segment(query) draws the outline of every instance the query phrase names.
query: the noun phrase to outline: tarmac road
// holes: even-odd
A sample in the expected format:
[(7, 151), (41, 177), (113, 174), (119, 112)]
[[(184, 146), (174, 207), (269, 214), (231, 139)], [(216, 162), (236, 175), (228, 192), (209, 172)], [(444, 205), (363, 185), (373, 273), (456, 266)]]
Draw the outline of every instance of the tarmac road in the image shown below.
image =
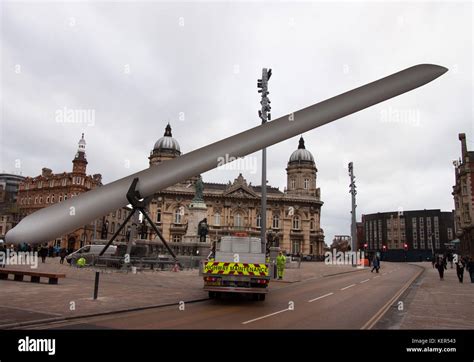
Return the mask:
[(388, 308), (398, 302), (398, 298), (423, 270), (419, 266), (403, 263), (383, 263), (379, 274), (371, 273), (370, 269), (322, 278), (316, 278), (272, 288), (264, 302), (254, 301), (239, 295), (226, 296), (218, 300), (211, 300), (195, 303), (180, 305), (112, 315), (86, 318), (35, 326), (34, 329), (185, 329), (365, 329), (372, 328)]

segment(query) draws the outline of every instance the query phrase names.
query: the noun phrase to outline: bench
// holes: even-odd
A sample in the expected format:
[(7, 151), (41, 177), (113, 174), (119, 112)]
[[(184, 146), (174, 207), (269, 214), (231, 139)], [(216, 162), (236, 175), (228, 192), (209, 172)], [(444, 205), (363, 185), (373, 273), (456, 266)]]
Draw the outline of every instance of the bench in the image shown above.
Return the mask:
[(40, 278), (49, 278), (49, 284), (58, 284), (58, 279), (67, 277), (65, 274), (53, 273), (48, 273), (33, 271), (9, 270), (0, 268), (0, 279), (6, 280), (10, 274), (14, 274), (14, 281), (23, 281), (25, 276), (29, 276), (31, 277), (30, 281), (34, 283), (40, 283)]

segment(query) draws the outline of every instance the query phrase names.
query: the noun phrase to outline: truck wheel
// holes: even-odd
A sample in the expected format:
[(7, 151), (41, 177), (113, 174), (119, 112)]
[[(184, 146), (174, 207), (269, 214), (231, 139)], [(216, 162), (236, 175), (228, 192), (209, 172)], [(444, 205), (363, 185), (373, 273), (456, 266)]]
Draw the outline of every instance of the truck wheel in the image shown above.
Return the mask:
[(265, 300), (266, 294), (259, 294), (258, 297), (259, 295), (259, 299), (257, 300), (261, 301), (264, 301)]

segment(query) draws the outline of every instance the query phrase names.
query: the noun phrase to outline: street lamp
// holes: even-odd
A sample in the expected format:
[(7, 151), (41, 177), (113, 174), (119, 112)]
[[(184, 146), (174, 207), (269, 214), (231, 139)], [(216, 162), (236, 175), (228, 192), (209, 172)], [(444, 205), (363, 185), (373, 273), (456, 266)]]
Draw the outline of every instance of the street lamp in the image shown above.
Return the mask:
[[(271, 110), (270, 101), (268, 97), (269, 92), (268, 89), (268, 82), (272, 74), (272, 69), (262, 68), (262, 78), (257, 80), (258, 93), (261, 93), (261, 110), (258, 111), (259, 118), (261, 119), (263, 124), (271, 119), (270, 110)], [(261, 241), (264, 246), (264, 250), (266, 250), (266, 219), (267, 197), (266, 186), (267, 182), (266, 171), (266, 148), (262, 148), (262, 179), (261, 186), (262, 184), (261, 193), (261, 229), (260, 231)]]

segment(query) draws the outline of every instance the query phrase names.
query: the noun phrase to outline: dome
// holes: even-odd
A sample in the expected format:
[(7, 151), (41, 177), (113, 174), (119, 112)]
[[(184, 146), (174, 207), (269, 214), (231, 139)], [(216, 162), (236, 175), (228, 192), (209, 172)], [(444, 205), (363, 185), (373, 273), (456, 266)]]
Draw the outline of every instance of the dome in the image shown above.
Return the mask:
[(175, 151), (180, 152), (180, 148), (179, 144), (176, 139), (172, 137), (171, 128), (170, 124), (168, 123), (165, 130), (164, 136), (159, 139), (155, 144), (153, 149), (156, 150)]
[(309, 151), (305, 149), (304, 140), (302, 136), (299, 141), (299, 144), (298, 149), (293, 152), (290, 157), (289, 161), (290, 163), (295, 162), (309, 162), (314, 163), (314, 159), (313, 155)]

